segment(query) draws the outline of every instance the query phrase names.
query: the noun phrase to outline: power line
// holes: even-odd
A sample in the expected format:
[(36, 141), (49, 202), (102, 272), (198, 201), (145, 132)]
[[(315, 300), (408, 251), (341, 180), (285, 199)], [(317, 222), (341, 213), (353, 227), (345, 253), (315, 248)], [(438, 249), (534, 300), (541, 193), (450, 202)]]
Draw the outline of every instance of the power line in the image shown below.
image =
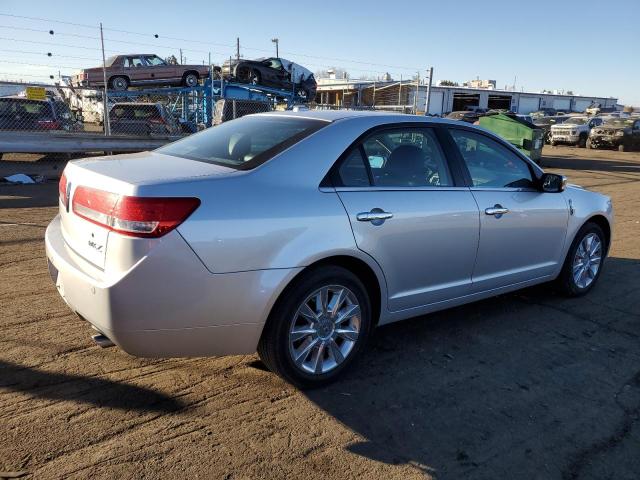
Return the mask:
[[(289, 52), (290, 55), (347, 63), (351, 63), (396, 69), (416, 71), (420, 69), (416, 67), (398, 66), (385, 64), (340, 58), (322, 56), (293, 52)], [(175, 41), (195, 43), (202, 45), (213, 45), (234, 48), (234, 45), (228, 44), (223, 44), (198, 40), (180, 38), (176, 37), (164, 36), (157, 34), (150, 34), (117, 29), (105, 28), (103, 30), (142, 36), (150, 36), (156, 38), (164, 38)], [(1, 13), (0, 16), (25, 19), (29, 20), (56, 23), (78, 26), (86, 28), (97, 29), (96, 26), (43, 18)], [(246, 50), (258, 51), (265, 52), (270, 52), (270, 49), (242, 46)], [(160, 48), (175, 48), (152, 44), (137, 44), (145, 46), (154, 46)], [(105, 39), (109, 41), (134, 44), (136, 43), (112, 39)], [(201, 53), (208, 53), (208, 51), (191, 50), (194, 52)], [(90, 36), (86, 38), (95, 38)], [(219, 51), (215, 53), (221, 54)]]
[(66, 55), (61, 55), (56, 53), (48, 52), (40, 52), (20, 50), (8, 49), (0, 49), (0, 52), (4, 52), (24, 54), (31, 54), (41, 56), (46, 56), (52, 58), (66, 58), (83, 60), (94, 61), (101, 61), (97, 57), (93, 58), (89, 57), (82, 57)]

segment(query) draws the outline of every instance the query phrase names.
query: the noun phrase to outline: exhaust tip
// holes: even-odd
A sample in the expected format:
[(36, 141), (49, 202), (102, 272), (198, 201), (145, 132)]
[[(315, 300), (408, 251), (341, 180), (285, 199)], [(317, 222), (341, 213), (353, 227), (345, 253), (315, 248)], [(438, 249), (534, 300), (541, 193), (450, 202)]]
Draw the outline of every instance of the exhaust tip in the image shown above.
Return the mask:
[(107, 348), (115, 346), (115, 344), (107, 337), (103, 334), (97, 334), (99, 335), (94, 335), (93, 334), (92, 339), (96, 344), (102, 348)]

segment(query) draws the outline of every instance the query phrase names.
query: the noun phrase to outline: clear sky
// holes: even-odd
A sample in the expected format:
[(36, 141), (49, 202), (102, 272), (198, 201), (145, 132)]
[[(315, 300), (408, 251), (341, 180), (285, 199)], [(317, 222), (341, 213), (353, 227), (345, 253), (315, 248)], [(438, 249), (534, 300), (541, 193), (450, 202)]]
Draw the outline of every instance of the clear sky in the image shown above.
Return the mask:
[[(327, 0), (323, 1), (287, 2), (281, 0), (207, 1), (114, 0), (86, 3), (79, 0), (0, 0), (0, 32), (0, 79), (44, 79), (59, 70), (66, 75), (84, 66), (98, 65), (101, 53), (96, 27), (101, 21), (105, 28), (105, 47), (109, 53), (156, 53), (162, 56), (179, 55), (180, 47), (189, 62), (203, 63), (210, 53), (215, 64), (235, 54), (235, 38), (240, 37), (241, 55), (247, 58), (276, 54), (272, 37), (280, 39), (280, 55), (316, 71), (331, 66), (344, 67), (354, 79), (364, 75), (375, 76), (388, 71), (397, 79), (400, 74), (410, 78), (419, 68), (422, 77), (429, 66), (434, 66), (434, 79), (447, 79), (461, 82), (475, 78), (495, 79), (499, 88), (515, 83), (518, 90), (570, 90), (577, 94), (618, 97), (622, 103), (640, 106), (640, 0), (556, 0), (520, 1), (516, 0), (386, 1)], [(42, 18), (95, 26), (91, 27), (11, 17), (5, 14)]]

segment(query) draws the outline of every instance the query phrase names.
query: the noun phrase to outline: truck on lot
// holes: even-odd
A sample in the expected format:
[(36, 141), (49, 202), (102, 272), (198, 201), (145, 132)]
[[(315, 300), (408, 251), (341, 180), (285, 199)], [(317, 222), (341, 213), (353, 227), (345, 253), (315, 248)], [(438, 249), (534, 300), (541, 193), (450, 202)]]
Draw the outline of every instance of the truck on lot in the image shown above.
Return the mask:
[(600, 117), (591, 118), (584, 116), (574, 116), (569, 118), (561, 124), (551, 125), (550, 145), (554, 146), (558, 144), (563, 144), (576, 145), (583, 148), (586, 147), (587, 142), (591, 129), (602, 124), (604, 120)]
[(602, 125), (592, 129), (586, 144), (587, 148), (616, 148), (620, 151), (630, 151), (635, 149), (640, 150), (640, 119), (626, 118), (613, 118), (606, 119)]

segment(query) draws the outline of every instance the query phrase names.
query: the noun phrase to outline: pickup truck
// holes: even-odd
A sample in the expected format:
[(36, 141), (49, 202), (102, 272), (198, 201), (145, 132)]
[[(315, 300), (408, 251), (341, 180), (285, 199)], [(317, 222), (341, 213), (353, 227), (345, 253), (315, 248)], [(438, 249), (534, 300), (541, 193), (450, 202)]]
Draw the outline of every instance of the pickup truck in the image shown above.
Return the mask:
[(558, 144), (564, 144), (575, 145), (585, 148), (591, 129), (602, 124), (603, 120), (599, 117), (591, 118), (584, 116), (576, 116), (569, 118), (561, 124), (552, 125), (550, 131), (550, 143), (553, 147)]
[[(195, 87), (201, 79), (209, 76), (209, 67), (202, 65), (182, 65), (169, 63), (154, 54), (130, 54), (128, 55), (118, 55), (110, 57), (105, 61), (105, 66), (108, 88), (119, 91), (126, 90), (131, 86), (152, 85), (165, 85)], [(97, 87), (104, 87), (103, 67), (84, 69), (72, 77), (72, 85), (76, 86)]]

